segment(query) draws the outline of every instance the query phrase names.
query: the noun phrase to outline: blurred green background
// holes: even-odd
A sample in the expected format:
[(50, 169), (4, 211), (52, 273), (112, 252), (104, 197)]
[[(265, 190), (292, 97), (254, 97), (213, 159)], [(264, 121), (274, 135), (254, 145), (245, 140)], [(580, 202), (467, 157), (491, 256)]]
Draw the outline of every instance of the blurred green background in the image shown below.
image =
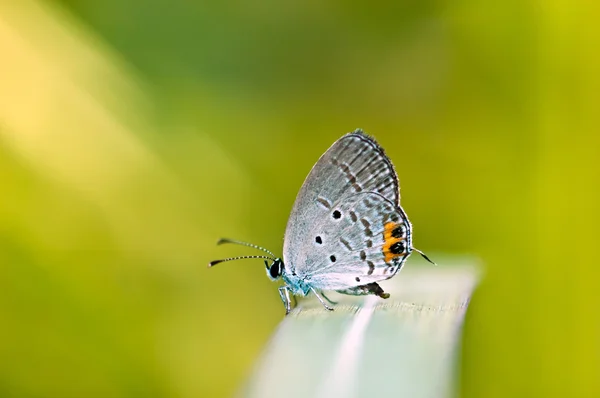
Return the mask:
[(281, 254), (285, 222), (302, 181), (322, 152), (341, 135), (360, 126), (379, 140), (395, 163), (402, 183), (402, 203), (415, 227), (415, 245), (432, 255), (468, 253), (481, 257), (487, 276), (474, 298), (467, 318), (460, 374), (461, 394), (466, 397), (545, 396), (600, 397), (600, 327), (597, 259), (600, 156), (600, 49), (599, 7), (595, 2), (473, 1), (332, 2), (112, 0), (2, 0), (0, 8), (0, 397), (188, 397), (233, 395), (249, 372), (254, 360), (284, 314), (275, 286), (266, 278), (260, 261), (232, 263), (206, 270), (208, 260), (250, 252), (238, 247), (214, 247), (221, 236), (253, 241)]

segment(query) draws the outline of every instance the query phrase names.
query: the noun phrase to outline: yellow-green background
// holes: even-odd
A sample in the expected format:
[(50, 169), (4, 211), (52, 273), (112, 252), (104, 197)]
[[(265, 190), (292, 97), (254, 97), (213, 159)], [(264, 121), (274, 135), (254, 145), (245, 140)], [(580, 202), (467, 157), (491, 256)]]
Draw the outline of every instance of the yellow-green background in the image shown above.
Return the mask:
[(415, 226), (415, 245), (429, 253), (474, 253), (483, 259), (487, 275), (472, 303), (466, 324), (460, 378), (464, 397), (600, 397), (600, 340), (598, 246), (600, 147), (600, 8), (592, 1), (405, 1), (395, 2), (98, 0), (1, 0), (0, 5), (0, 397), (179, 397), (226, 396), (235, 392), (284, 312), (274, 284), (267, 281), (260, 261), (224, 264), (208, 271), (205, 264), (212, 259), (252, 251), (213, 245), (220, 236), (250, 240), (280, 253), (285, 224), (297, 190), (318, 156), (342, 134), (360, 126), (379, 140), (396, 165), (402, 184), (402, 203)]

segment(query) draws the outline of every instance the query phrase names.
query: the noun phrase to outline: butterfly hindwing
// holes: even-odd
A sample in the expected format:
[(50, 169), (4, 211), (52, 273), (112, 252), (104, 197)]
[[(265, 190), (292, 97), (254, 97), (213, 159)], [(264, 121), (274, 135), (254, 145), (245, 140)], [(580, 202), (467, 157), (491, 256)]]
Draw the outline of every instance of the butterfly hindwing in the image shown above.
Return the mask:
[(336, 290), (359, 286), (389, 278), (396, 274), (410, 253), (411, 229), (410, 224), (403, 212), (391, 202), (379, 194), (370, 192), (362, 192), (343, 198), (334, 204), (329, 211), (320, 210), (320, 221), (307, 229), (301, 244), (308, 248), (299, 256), (303, 266), (297, 268), (297, 272), (306, 275), (307, 281), (316, 288), (326, 290)]

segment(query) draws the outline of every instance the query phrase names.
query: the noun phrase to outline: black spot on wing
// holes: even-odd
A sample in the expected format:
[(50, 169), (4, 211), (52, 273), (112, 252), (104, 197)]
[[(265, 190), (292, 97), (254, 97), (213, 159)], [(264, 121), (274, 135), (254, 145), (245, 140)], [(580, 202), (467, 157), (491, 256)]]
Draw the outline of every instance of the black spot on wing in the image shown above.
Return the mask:
[(395, 243), (390, 246), (390, 252), (394, 254), (400, 254), (404, 252), (404, 243), (401, 241)]
[(402, 225), (398, 225), (397, 227), (393, 229), (391, 236), (394, 238), (402, 238), (404, 235), (404, 228)]

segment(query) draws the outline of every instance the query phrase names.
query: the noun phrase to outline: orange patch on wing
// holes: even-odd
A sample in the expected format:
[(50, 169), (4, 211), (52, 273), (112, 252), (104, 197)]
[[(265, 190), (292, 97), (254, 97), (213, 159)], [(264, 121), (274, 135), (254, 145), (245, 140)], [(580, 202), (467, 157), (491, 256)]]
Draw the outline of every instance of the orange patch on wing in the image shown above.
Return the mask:
[(404, 239), (402, 238), (396, 238), (392, 236), (393, 232), (400, 224), (393, 222), (387, 222), (384, 226), (384, 243), (382, 251), (384, 255), (384, 259), (386, 263), (391, 263), (392, 259), (400, 256), (404, 254), (396, 254), (392, 253), (390, 249), (392, 245)]

